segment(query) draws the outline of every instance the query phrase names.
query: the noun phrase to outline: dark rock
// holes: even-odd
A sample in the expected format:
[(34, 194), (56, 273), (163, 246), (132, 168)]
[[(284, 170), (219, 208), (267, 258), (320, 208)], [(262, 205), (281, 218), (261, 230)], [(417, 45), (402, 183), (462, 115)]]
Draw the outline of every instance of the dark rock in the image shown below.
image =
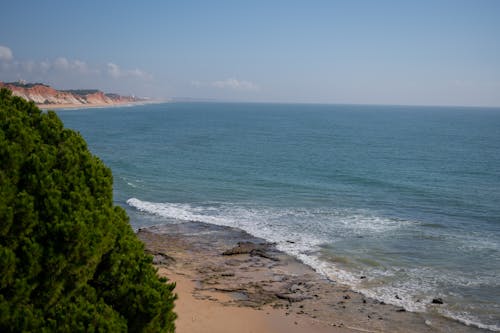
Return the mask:
[(343, 298), (347, 300), (347, 299), (351, 299), (352, 298), (348, 295), (344, 295)]
[(431, 303), (434, 304), (444, 304), (444, 302), (442, 298), (434, 298)]
[(276, 297), (280, 299), (286, 300), (291, 303), (298, 302), (308, 299), (312, 298), (309, 296), (294, 295), (290, 294), (276, 293)]
[(250, 254), (252, 251), (257, 250), (265, 251), (268, 247), (268, 244), (258, 244), (251, 242), (246, 241), (248, 242), (238, 242), (238, 245), (234, 247), (223, 252), (222, 255), (231, 255), (246, 254)]
[(279, 261), (279, 259), (271, 256), (264, 251), (259, 249), (255, 249), (251, 251), (250, 252), (250, 256), (258, 256), (274, 261)]
[(238, 242), (238, 245), (234, 247), (223, 252), (222, 255), (228, 256), (235, 255), (244, 254), (248, 254), (251, 256), (257, 256), (265, 258), (274, 261), (280, 261), (276, 258), (267, 253), (267, 251), (272, 244), (264, 243), (262, 244), (250, 242)]
[(360, 276), (360, 279), (366, 279), (366, 276)]
[(397, 294), (395, 296), (396, 299), (401, 300), (400, 296)]
[(397, 309), (396, 312), (405, 312), (407, 311), (403, 308), (399, 308), (401, 309)]
[(175, 260), (174, 258), (163, 253), (154, 253), (152, 262), (155, 265), (169, 265), (175, 262)]

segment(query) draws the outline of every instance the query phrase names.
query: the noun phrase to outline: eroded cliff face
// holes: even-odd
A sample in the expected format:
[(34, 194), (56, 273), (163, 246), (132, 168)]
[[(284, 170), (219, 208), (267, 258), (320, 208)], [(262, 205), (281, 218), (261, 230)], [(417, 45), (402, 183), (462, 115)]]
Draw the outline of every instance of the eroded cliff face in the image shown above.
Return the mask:
[(47, 85), (38, 83), (33, 84), (15, 83), (6, 83), (0, 82), (0, 88), (4, 87), (12, 91), (13, 95), (21, 97), (29, 101), (32, 101), (40, 105), (91, 105), (106, 105), (123, 104), (143, 101), (142, 99), (131, 96), (123, 96), (115, 94), (106, 94), (101, 91), (95, 90), (79, 90), (63, 91), (57, 90)]

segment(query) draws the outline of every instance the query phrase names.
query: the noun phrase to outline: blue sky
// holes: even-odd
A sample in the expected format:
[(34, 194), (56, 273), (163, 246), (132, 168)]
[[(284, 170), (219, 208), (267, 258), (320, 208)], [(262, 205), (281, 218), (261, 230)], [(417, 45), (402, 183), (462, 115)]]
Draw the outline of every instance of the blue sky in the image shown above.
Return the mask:
[(177, 96), (243, 101), (281, 102), (500, 106), (500, 0), (449, 0), (393, 1), (354, 0), (348, 1), (158, 1), (34, 1), (16, 0), (3, 4), (0, 14), (0, 81), (20, 80), (47, 82), (57, 88), (98, 88), (106, 91), (162, 98)]

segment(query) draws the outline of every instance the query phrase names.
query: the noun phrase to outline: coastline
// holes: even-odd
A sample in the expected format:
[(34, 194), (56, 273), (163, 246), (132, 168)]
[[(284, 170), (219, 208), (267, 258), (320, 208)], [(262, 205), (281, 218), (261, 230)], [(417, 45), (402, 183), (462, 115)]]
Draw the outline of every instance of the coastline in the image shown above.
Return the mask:
[(122, 107), (143, 105), (167, 103), (167, 100), (150, 100), (144, 101), (131, 102), (129, 101), (121, 103), (115, 103), (111, 104), (107, 103), (99, 103), (77, 104), (35, 104), (42, 110), (63, 110), (70, 109), (68, 110), (83, 109), (99, 108), (118, 107)]
[(231, 332), (235, 331), (254, 332), (439, 332), (445, 331), (462, 332), (480, 332), (484, 331), (432, 313), (411, 313), (401, 308), (371, 299), (353, 291), (349, 287), (325, 278), (311, 268), (292, 257), (277, 250), (274, 246), (239, 229), (212, 225), (199, 222), (187, 222), (138, 229), (137, 235), (145, 244), (147, 252), (153, 255), (159, 274), (177, 283), (176, 292), (179, 296), (176, 307), (179, 318), (177, 322), (178, 332)]

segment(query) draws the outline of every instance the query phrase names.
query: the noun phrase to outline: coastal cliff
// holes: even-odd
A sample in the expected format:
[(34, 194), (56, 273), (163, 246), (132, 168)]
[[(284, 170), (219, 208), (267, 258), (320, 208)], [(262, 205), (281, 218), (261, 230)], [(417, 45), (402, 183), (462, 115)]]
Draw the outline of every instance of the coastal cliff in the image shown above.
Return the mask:
[(50, 86), (42, 83), (7, 82), (7, 83), (0, 82), (0, 88), (4, 87), (12, 91), (13, 95), (21, 97), (29, 101), (32, 101), (41, 107), (74, 106), (74, 107), (85, 106), (99, 106), (116, 105), (140, 102), (144, 102), (147, 100), (133, 96), (122, 96), (117, 94), (107, 93), (94, 89), (78, 90), (57, 90)]

